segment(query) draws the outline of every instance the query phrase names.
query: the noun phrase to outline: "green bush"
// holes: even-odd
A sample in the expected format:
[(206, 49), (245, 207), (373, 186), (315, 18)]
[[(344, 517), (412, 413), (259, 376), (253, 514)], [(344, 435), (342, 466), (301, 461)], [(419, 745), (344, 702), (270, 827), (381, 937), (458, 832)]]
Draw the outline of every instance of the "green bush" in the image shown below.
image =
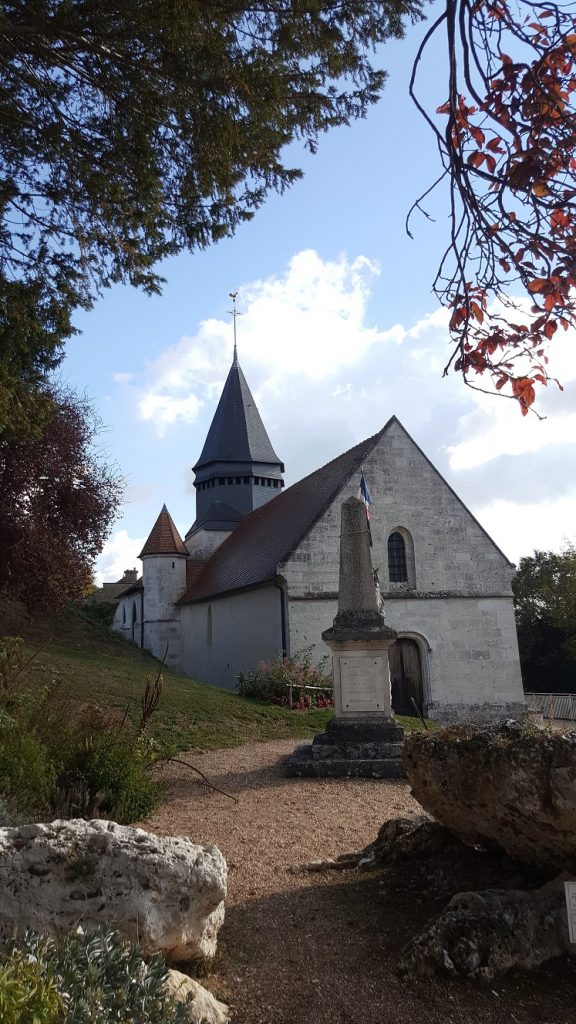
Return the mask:
[(107, 817), (120, 823), (129, 823), (148, 816), (157, 804), (161, 793), (160, 787), (149, 771), (154, 758), (154, 750), (148, 738), (136, 736), (132, 728), (113, 728), (93, 724), (90, 728), (71, 729), (61, 746), (60, 763), (54, 800), (54, 809), (57, 817)]
[(4, 1024), (60, 1024), (63, 1020), (64, 1003), (58, 991), (51, 969), (34, 959), (30, 959), (28, 952), (15, 948), (11, 953), (0, 965), (0, 1021)]
[[(185, 1024), (187, 1017), (184, 1005), (167, 996), (165, 989), (166, 967), (160, 955), (146, 960), (140, 949), (124, 940), (111, 929), (101, 929), (96, 932), (67, 934), (55, 940), (30, 933), (3, 955), (4, 962), (0, 968), (0, 1020), (5, 1024), (107, 1024)], [(26, 1016), (20, 1016), (21, 987), (14, 984), (13, 977), (24, 982), (30, 978), (44, 979), (44, 988), (33, 989), (32, 1006), (37, 1005), (42, 1012), (31, 1013), (25, 1008)]]
[(14, 824), (23, 816), (37, 819), (50, 815), (56, 780), (56, 768), (49, 752), (42, 740), (33, 732), (28, 731), (26, 718), (4, 716), (0, 722), (0, 794), (4, 800), (6, 824)]
[[(315, 707), (327, 707), (333, 704), (333, 679), (326, 671), (323, 663), (319, 666), (313, 665), (309, 650), (297, 655), (267, 662), (260, 662), (255, 671), (242, 673), (239, 678), (238, 691), (241, 696), (261, 699), (283, 706), (289, 706), (289, 687), (292, 687), (293, 707), (299, 710)], [(308, 691), (305, 687), (322, 687), (322, 694), (314, 690)]]
[[(70, 700), (59, 703), (58, 688), (54, 681), (32, 692), (26, 691), (24, 683), (23, 643), (15, 638), (1, 638), (0, 643), (0, 810), (5, 824), (59, 817), (87, 817), (106, 816), (122, 823), (129, 823), (149, 815), (160, 799), (161, 789), (149, 770), (157, 758), (157, 751), (143, 731), (151, 714), (149, 698), (150, 683), (145, 691), (149, 707), (138, 729), (126, 716), (122, 722), (98, 709), (76, 709)], [(156, 703), (161, 690), (161, 683), (158, 679), (152, 687)]]

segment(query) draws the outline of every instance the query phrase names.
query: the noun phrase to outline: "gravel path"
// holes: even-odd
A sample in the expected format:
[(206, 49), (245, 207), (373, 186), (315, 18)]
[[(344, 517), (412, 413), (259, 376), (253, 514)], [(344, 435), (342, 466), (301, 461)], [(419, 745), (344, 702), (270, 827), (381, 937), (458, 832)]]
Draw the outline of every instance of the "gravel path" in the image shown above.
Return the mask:
[(390, 817), (420, 813), (405, 782), (370, 780), (297, 780), (284, 778), (283, 760), (295, 747), (292, 739), (187, 755), (215, 784), (239, 797), (238, 804), (208, 789), (183, 767), (172, 764), (164, 771), (168, 799), (144, 825), (159, 834), (189, 836), (194, 842), (217, 843), (230, 866), (225, 927), (221, 930), (215, 971), (205, 983), (232, 1007), (234, 1024), (473, 1024), (562, 1024), (572, 1022), (576, 991), (576, 968), (563, 962), (528, 976), (511, 977), (489, 988), (444, 981), (419, 983), (401, 981), (394, 972), (399, 950), (440, 906), (414, 892), (389, 891), (380, 875), (368, 876), (351, 872), (300, 873), (290, 870), (303, 863), (359, 849), (374, 839), (381, 824)]

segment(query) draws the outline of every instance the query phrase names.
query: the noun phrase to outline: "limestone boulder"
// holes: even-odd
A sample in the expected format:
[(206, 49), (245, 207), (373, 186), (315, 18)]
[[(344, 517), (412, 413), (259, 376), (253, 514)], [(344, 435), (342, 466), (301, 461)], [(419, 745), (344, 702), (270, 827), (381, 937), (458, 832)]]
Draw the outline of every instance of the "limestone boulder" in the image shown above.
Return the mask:
[(216, 998), (195, 980), (176, 970), (168, 970), (165, 986), (168, 994), (180, 1002), (185, 1004), (187, 1014), (188, 1024), (228, 1024), (230, 1019), (228, 1006)]
[(0, 940), (31, 929), (53, 936), (81, 925), (85, 930), (107, 923), (131, 941), (138, 942), (147, 953), (160, 952), (170, 962), (184, 962), (213, 956), (224, 915), (227, 875), (226, 861), (216, 846), (197, 846), (186, 838), (159, 837), (142, 830), (107, 821), (78, 819), (0, 829)]
[(403, 952), (399, 966), (400, 973), (414, 978), (440, 974), (488, 979), (516, 967), (528, 969), (573, 950), (569, 941), (563, 884), (564, 876), (560, 876), (557, 880), (536, 891), (501, 890), (461, 893), (453, 897), (439, 918), (429, 925)]
[(414, 733), (406, 739), (404, 758), (406, 771), (414, 796), (426, 811), (466, 843), (474, 845), (498, 846), (514, 859), (541, 869), (551, 876), (564, 871), (576, 872), (576, 733), (550, 733), (527, 729), (515, 722), (497, 728), (477, 729), (455, 726), (430, 734)]

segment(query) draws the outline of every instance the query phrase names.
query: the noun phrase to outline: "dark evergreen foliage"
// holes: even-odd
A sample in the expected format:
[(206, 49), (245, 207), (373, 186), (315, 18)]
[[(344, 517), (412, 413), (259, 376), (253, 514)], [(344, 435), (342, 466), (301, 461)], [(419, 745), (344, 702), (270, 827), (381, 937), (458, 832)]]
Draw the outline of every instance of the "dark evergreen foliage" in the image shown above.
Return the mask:
[(524, 686), (527, 691), (560, 693), (569, 692), (576, 693), (576, 547), (568, 545), (561, 553), (536, 551), (533, 556), (522, 558), (513, 585), (521, 664)]
[(299, 138), (313, 152), (323, 131), (364, 115), (380, 94), (387, 73), (373, 66), (368, 55), (378, 43), (403, 34), (403, 18), (420, 16), (421, 0), (189, 0), (126, 0), (121, 4), (103, 0), (26, 0), (3, 4), (0, 21), (0, 384), (12, 389), (23, 376), (28, 383), (60, 360), (64, 340), (73, 332), (72, 314), (79, 307), (89, 308), (97, 292), (115, 282), (128, 282), (156, 293), (162, 281), (154, 268), (158, 261), (185, 248), (200, 249), (234, 232), (239, 223), (252, 217), (271, 189), (281, 192), (302, 174), (283, 163), (283, 147)]

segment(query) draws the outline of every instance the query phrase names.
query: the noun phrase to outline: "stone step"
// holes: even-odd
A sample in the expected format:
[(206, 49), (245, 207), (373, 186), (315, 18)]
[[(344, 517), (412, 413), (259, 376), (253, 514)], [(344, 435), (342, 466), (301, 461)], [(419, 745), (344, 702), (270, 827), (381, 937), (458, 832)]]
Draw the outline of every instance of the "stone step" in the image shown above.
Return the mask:
[(364, 758), (352, 758), (332, 757), (321, 760), (312, 755), (312, 745), (304, 745), (297, 748), (287, 761), (287, 775), (293, 777), (352, 778), (356, 777), (377, 778), (405, 778), (405, 773), (402, 758), (398, 757)]
[(376, 760), (392, 758), (402, 759), (404, 742), (375, 743), (371, 742), (353, 742), (337, 744), (313, 741), (311, 748), (311, 756), (315, 759), (340, 760)]

